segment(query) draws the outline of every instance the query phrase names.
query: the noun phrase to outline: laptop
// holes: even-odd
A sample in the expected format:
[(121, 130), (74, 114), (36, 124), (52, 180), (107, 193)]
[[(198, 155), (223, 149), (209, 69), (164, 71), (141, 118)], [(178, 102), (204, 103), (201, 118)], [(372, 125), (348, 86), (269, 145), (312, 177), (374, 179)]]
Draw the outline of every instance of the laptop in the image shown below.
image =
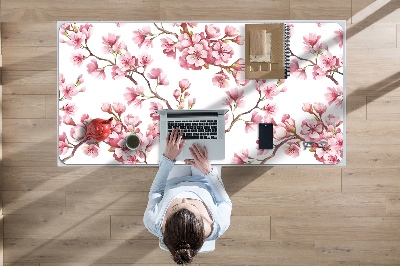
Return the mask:
[(186, 140), (186, 144), (182, 151), (176, 160), (193, 159), (189, 149), (194, 142), (201, 147), (206, 146), (208, 153), (208, 158), (211, 160), (221, 160), (225, 158), (225, 115), (228, 111), (228, 109), (219, 109), (217, 110), (155, 110), (160, 116), (160, 150), (161, 154), (165, 151), (167, 134), (172, 131), (173, 128), (178, 127), (179, 129), (184, 131), (183, 139)]

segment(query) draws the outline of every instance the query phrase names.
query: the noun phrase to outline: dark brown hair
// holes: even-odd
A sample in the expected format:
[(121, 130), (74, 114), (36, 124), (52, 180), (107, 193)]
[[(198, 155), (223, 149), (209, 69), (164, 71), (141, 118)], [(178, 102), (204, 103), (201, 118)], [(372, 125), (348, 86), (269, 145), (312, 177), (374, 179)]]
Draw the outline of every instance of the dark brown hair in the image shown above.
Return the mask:
[(188, 210), (183, 208), (174, 213), (167, 218), (163, 235), (165, 245), (166, 245), (171, 253), (173, 260), (178, 264), (184, 264), (191, 263), (204, 243), (205, 237), (204, 224), (202, 219), (197, 217), (191, 212)]

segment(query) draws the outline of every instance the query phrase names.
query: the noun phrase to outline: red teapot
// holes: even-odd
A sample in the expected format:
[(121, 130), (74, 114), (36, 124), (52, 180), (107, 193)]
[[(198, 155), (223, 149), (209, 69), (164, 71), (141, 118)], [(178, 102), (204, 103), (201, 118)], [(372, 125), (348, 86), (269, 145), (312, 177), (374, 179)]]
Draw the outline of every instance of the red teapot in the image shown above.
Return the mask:
[(113, 119), (112, 116), (110, 119), (106, 120), (98, 118), (94, 119), (90, 122), (89, 123), (86, 128), (86, 134), (84, 138), (85, 140), (92, 139), (96, 141), (103, 141), (108, 138), (111, 132), (111, 123)]

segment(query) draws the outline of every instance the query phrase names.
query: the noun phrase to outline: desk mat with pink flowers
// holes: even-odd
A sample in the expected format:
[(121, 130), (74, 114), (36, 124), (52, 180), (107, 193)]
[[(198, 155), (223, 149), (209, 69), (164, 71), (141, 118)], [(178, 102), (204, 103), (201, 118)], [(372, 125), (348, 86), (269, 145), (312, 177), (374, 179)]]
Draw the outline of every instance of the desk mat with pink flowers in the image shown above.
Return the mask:
[[(345, 29), (342, 21), (320, 22), (305, 22), (295, 21), (286, 23), (290, 28), (290, 76), (284, 80), (246, 80), (244, 76), (244, 50), (245, 23), (275, 23), (272, 21), (231, 23), (214, 22), (188, 23), (158, 22), (84, 22), (80, 23), (59, 22), (58, 35), (58, 111), (59, 165), (115, 165), (124, 164), (157, 165), (163, 151), (159, 151), (159, 117), (155, 111), (162, 109), (230, 109), (225, 118), (226, 144), (226, 159), (211, 163), (226, 165), (258, 164), (273, 165), (296, 165), (343, 164), (345, 160), (345, 106), (344, 87)], [(108, 119), (112, 118), (110, 135), (104, 141), (84, 140), (87, 125), (95, 118)], [(258, 123), (274, 123), (274, 147), (270, 150), (258, 150)], [(131, 132), (140, 136), (140, 146), (135, 152), (126, 148), (125, 139)]]

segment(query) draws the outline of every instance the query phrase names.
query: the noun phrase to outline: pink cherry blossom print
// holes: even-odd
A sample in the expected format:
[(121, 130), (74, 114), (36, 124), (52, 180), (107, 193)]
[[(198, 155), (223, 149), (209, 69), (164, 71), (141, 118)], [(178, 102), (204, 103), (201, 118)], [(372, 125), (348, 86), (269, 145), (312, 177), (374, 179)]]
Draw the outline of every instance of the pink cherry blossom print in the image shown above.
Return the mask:
[(181, 52), (185, 49), (193, 45), (191, 37), (186, 32), (178, 37), (178, 43), (176, 44), (176, 48)]
[(112, 114), (112, 108), (110, 103), (103, 103), (101, 109), (103, 112), (108, 112), (106, 113)]
[(91, 62), (92, 63), (87, 64), (87, 69), (88, 73), (92, 75), (92, 76), (96, 78), (103, 79), (103, 81), (106, 77), (104, 70), (105, 69), (99, 69), (98, 64), (96, 59), (92, 59)]
[(84, 41), (85, 37), (81, 32), (75, 33), (76, 32), (71, 32), (69, 35), (70, 39), (66, 41), (67, 44), (71, 46), (74, 46), (74, 49), (79, 49)]
[(221, 35), (220, 28), (216, 26), (212, 25), (214, 24), (208, 24), (210, 25), (206, 25), (205, 28), (206, 36), (208, 39), (217, 38)]
[(188, 89), (190, 88), (191, 84), (188, 79), (183, 79), (179, 81), (179, 86), (181, 89), (182, 94), (184, 92)]
[(117, 64), (118, 68), (125, 72), (126, 71), (130, 69), (136, 65), (137, 59), (128, 52), (127, 52), (124, 54), (119, 56)]
[(167, 57), (172, 57), (170, 58), (176, 59), (176, 50), (175, 43), (171, 38), (167, 37), (168, 38), (162, 38), (160, 39), (161, 43), (161, 48), (163, 49), (163, 53), (167, 55)]
[(188, 52), (186, 59), (189, 64), (194, 65), (197, 67), (199, 67), (205, 65), (205, 63), (204, 59), (207, 58), (207, 52), (201, 44), (196, 44), (192, 47), (189, 47), (187, 52)]
[(75, 103), (71, 102), (69, 103), (64, 104), (61, 108), (62, 112), (63, 110), (65, 114), (73, 116), (76, 112), (78, 108), (77, 107)]
[(188, 100), (188, 109), (192, 109), (196, 102), (196, 98), (192, 98)]
[(320, 42), (318, 41), (321, 39), (321, 35), (317, 35), (313, 33), (309, 33), (309, 35), (307, 36), (303, 36), (303, 42), (306, 46), (304, 48), (305, 51), (311, 53), (315, 53), (320, 51), (322, 47)]
[(147, 76), (151, 79), (157, 79), (159, 85), (168, 85), (169, 83), (169, 82), (167, 78), (165, 73), (159, 68), (153, 68)]
[(212, 48), (213, 51), (211, 53), (213, 58), (215, 58), (214, 64), (216, 65), (220, 65), (223, 63), (227, 63), (229, 59), (230, 58), (231, 58), (233, 54), (233, 50), (231, 46), (227, 43), (226, 43), (219, 41), (215, 43)]
[(304, 135), (305, 135), (306, 141), (318, 141), (321, 139), (320, 135), (322, 134), (323, 126), (323, 125), (321, 122), (314, 119), (306, 119), (302, 121), (301, 131), (300, 133)]
[(308, 113), (313, 114), (313, 110), (312, 105), (311, 103), (303, 103), (302, 111), (303, 109), (303, 111)]
[(334, 128), (339, 126), (342, 122), (341, 118), (338, 116), (332, 115), (334, 114), (330, 114), (325, 117), (325, 121), (326, 125), (330, 126), (331, 124)]
[(334, 135), (334, 137), (329, 139), (328, 141), (328, 145), (332, 148), (337, 151), (341, 151), (343, 148), (343, 135), (342, 133), (338, 133)]
[(228, 87), (229, 83), (228, 80), (230, 79), (228, 75), (226, 75), (223, 71), (219, 71), (221, 72), (216, 73), (212, 79), (212, 81), (213, 85), (218, 86), (220, 88), (224, 88)]
[(265, 112), (267, 116), (274, 116), (279, 109), (276, 105), (276, 103), (268, 102), (270, 103), (266, 103), (264, 107), (263, 108), (263, 109)]
[(296, 78), (303, 79), (303, 80), (307, 79), (307, 75), (305, 69), (303, 68), (299, 68), (298, 60), (296, 59), (292, 59), (292, 62), (290, 64), (290, 75)]
[(300, 154), (300, 147), (299, 142), (288, 142), (285, 149), (285, 154), (286, 154), (294, 158), (298, 157)]
[(258, 124), (262, 122), (263, 117), (262, 116), (257, 113), (259, 112), (253, 111), (251, 118), (251, 121), (246, 122), (245, 128), (245, 132), (248, 133), (249, 131), (253, 131), (257, 128)]
[(281, 125), (277, 125), (279, 126), (274, 126), (273, 129), (274, 132), (273, 133), (274, 138), (278, 140), (282, 140), (290, 136), (289, 132), (286, 130), (285, 126)]
[(225, 35), (229, 37), (234, 37), (238, 35), (239, 33), (239, 32), (235, 27), (231, 26), (226, 26), (225, 29)]
[(328, 91), (325, 95), (324, 93), (326, 100), (327, 100), (329, 105), (332, 105), (334, 102), (336, 106), (342, 106), (343, 100), (343, 89), (340, 85), (335, 88), (333, 87), (328, 87), (327, 89)]
[(132, 114), (128, 114), (124, 119), (124, 123), (127, 125), (130, 125), (134, 127), (138, 127), (142, 122), (138, 116), (133, 116)]
[(317, 65), (316, 65), (314, 66), (313, 67), (313, 73), (312, 71), (313, 79), (315, 80), (320, 79), (326, 77), (326, 72), (321, 68)]
[(240, 150), (242, 151), (238, 154), (239, 153), (234, 153), (234, 158), (232, 160), (232, 164), (244, 164), (247, 159), (248, 161), (249, 157), (249, 153), (248, 149), (244, 150)]
[(334, 56), (328, 51), (327, 51), (319, 57), (318, 65), (323, 71), (327, 71), (331, 69), (336, 66), (337, 62), (337, 58)]
[(59, 153), (60, 155), (64, 155), (68, 152), (69, 148), (69, 145), (66, 133), (64, 131), (61, 136), (60, 134), (59, 137)]
[(88, 114), (84, 114), (82, 115), (80, 120), (82, 124), (88, 124), (89, 122), (89, 115)]
[(75, 84), (71, 83), (67, 84), (64, 83), (61, 87), (61, 92), (67, 100), (72, 100), (72, 97), (77, 95), (79, 92), (80, 91), (76, 88)]
[(282, 117), (281, 122), (282, 122), (285, 129), (289, 132), (295, 133), (295, 122), (293, 118), (291, 118), (289, 114), (284, 114)]
[(142, 29), (142, 30), (133, 31), (133, 41), (136, 45), (137, 43), (139, 48), (141, 48), (143, 44), (144, 45), (148, 48), (151, 44), (151, 40), (150, 43), (148, 39), (147, 41), (146, 38), (150, 33), (151, 31), (150, 26), (144, 26)]
[(239, 35), (237, 36), (231, 40), (233, 42), (239, 45), (243, 45), (245, 42), (245, 40), (243, 36), (241, 35)]
[(126, 46), (123, 42), (119, 42), (120, 36), (121, 35), (116, 36), (116, 35), (112, 33), (108, 33), (108, 35), (107, 36), (103, 36), (102, 38), (104, 46), (103, 47), (103, 52), (106, 53), (115, 53), (119, 52), (123, 49), (126, 49)]
[(342, 48), (343, 46), (343, 30), (341, 29), (338, 30), (333, 32), (337, 35), (334, 37), (334, 41), (339, 45), (339, 48)]
[(114, 80), (116, 79), (120, 79), (121, 78), (126, 77), (126, 71), (123, 70), (116, 65), (115, 64), (112, 68), (111, 75)]
[(65, 125), (76, 126), (76, 124), (72, 117), (70, 115), (66, 114), (63, 117), (63, 122)]
[(79, 67), (83, 64), (83, 62), (85, 59), (84, 54), (80, 52), (75, 52), (77, 53), (73, 53), (71, 57), (71, 63), (72, 61), (73, 65), (75, 65)]
[(65, 82), (65, 78), (63, 74), (61, 73), (60, 72), (59, 79), (59, 85), (63, 85)]
[(99, 154), (99, 147), (97, 145), (93, 144), (88, 144), (90, 145), (85, 144), (83, 147), (83, 152), (84, 154), (93, 158), (96, 158)]
[(126, 106), (124, 104), (116, 102), (114, 102), (112, 106), (112, 107), (116, 113), (117, 113), (120, 117), (122, 113), (125, 112), (126, 108)]
[(138, 62), (138, 66), (142, 66), (142, 67), (146, 66), (146, 67), (151, 64), (153, 60), (152, 59), (150, 54), (146, 53), (141, 53), (143, 54), (139, 55)]
[(327, 106), (325, 104), (321, 103), (318, 102), (319, 103), (315, 102), (317, 103), (314, 103), (313, 107), (316, 112), (321, 116), (322, 116), (322, 114), (326, 112), (327, 108)]
[(181, 94), (180, 90), (176, 89), (173, 94), (174, 98), (177, 100), (179, 99)]
[(124, 93), (124, 98), (127, 102), (130, 106), (133, 102), (135, 106), (139, 106), (140, 107), (142, 102), (138, 97), (144, 94), (144, 89), (142, 86), (138, 86), (135, 88), (126, 87), (126, 93)]
[(87, 24), (83, 25), (80, 25), (79, 30), (84, 35), (86, 40), (88, 40), (91, 36), (93, 32), (93, 25), (91, 24)]
[(244, 90), (238, 90), (237, 86), (229, 91), (224, 92), (229, 96), (229, 97), (235, 104), (235, 108), (238, 107), (240, 108), (244, 107), (245, 103), (244, 98)]
[(272, 100), (274, 96), (278, 95), (281, 92), (277, 88), (276, 84), (272, 83), (268, 83), (268, 84), (265, 83), (260, 86), (261, 91), (264, 93), (266, 98), (270, 100)]

